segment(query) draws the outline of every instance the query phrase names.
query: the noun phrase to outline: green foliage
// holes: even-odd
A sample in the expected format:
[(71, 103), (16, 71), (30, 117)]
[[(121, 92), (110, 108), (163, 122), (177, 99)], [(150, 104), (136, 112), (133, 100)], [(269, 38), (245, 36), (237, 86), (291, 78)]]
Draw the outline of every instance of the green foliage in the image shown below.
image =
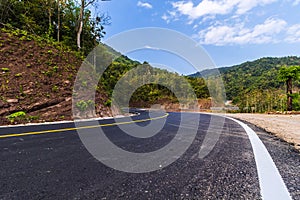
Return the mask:
[(16, 75), (15, 73), (15, 77), (22, 77), (22, 73), (17, 73)]
[[(58, 28), (57, 24), (60, 24), (59, 36), (60, 42), (74, 50), (77, 50), (76, 39), (76, 32), (78, 28), (78, 23), (80, 6), (75, 0), (63, 1), (50, 1), (32, 0), (28, 1), (20, 0), (1, 0), (0, 12), (1, 14), (0, 19), (1, 23), (6, 24), (8, 29), (15, 28), (13, 35), (17, 36), (24, 41), (29, 41), (34, 39), (33, 35), (41, 36), (43, 38), (34, 38), (41, 41), (44, 40), (51, 43), (57, 40)], [(100, 13), (92, 13), (97, 15), (96, 17), (92, 16), (91, 11), (86, 8), (83, 23), (84, 21), (82, 36), (82, 52), (86, 55), (90, 52), (92, 48), (96, 46), (105, 33), (103, 26), (109, 24), (110, 17)], [(59, 17), (58, 8), (60, 9), (60, 17)]]
[(88, 85), (87, 81), (82, 81), (81, 85), (83, 86), (81, 87), (87, 87)]
[(37, 120), (41, 117), (39, 116), (29, 116), (27, 117), (28, 121)]
[[(299, 79), (300, 71), (300, 66), (284, 66), (280, 68), (278, 77), (280, 78), (278, 79), (286, 82), (287, 91), (286, 89), (286, 94), (288, 99), (287, 104), (287, 110), (290, 111), (291, 111), (296, 108), (293, 105), (295, 104), (293, 94), (292, 96), (293, 90), (293, 80), (298, 79)], [(298, 108), (300, 106), (296, 105), (294, 105)], [(295, 98), (298, 99), (298, 97)]]
[[(252, 62), (246, 62), (242, 64), (231, 67), (220, 68), (219, 70), (224, 82), (227, 100), (233, 100), (233, 103), (239, 106), (241, 112), (247, 112), (261, 112), (286, 109), (285, 101), (286, 102), (284, 82), (287, 79), (281, 76), (282, 72), (287, 75), (286, 68), (281, 69), (281, 66), (296, 66), (300, 65), (300, 58), (296, 57), (270, 58), (269, 57), (256, 60)], [(211, 77), (211, 70), (206, 70), (199, 74), (200, 73), (190, 75), (194, 77)], [(296, 88), (300, 88), (300, 85), (298, 81), (294, 80), (293, 84)]]
[(292, 95), (292, 106), (293, 110), (297, 110), (296, 111), (300, 110), (300, 97), (299, 93), (295, 93), (293, 94)]
[(279, 72), (278, 76), (279, 80), (286, 81), (289, 79), (299, 79), (300, 73), (300, 66), (282, 66), (279, 71)]
[(110, 107), (112, 102), (110, 99), (108, 100), (104, 103), (105, 106)]
[(53, 69), (54, 74), (55, 73), (58, 72), (59, 67), (58, 66), (54, 66)]
[(9, 72), (11, 70), (8, 68), (2, 68), (0, 69), (4, 72)]
[(52, 88), (53, 93), (54, 92), (58, 92), (59, 88), (58, 86), (54, 85)]
[(6, 118), (12, 123), (17, 119), (25, 119), (26, 115), (27, 114), (23, 111), (20, 111), (13, 113), (7, 116)]
[(190, 77), (186, 77), (187, 80), (194, 90), (195, 94), (196, 94), (197, 98), (207, 98), (209, 97), (209, 93), (205, 80), (202, 78)]
[(95, 102), (91, 100), (86, 100), (88, 101), (83, 100), (79, 100), (81, 101), (76, 102), (76, 107), (82, 112), (86, 111), (88, 108), (93, 108), (95, 106)]

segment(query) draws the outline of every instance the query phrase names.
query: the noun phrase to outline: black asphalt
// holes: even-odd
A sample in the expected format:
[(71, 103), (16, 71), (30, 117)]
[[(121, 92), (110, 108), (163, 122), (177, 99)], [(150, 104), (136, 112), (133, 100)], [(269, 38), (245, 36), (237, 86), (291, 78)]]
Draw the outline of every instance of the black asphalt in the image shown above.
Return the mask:
[[(0, 139), (0, 148), (1, 152), (0, 159), (0, 199), (260, 199), (260, 191), (258, 177), (254, 157), (249, 139), (243, 128), (227, 118), (224, 125), (221, 129), (222, 133), (216, 145), (208, 156), (203, 159), (198, 158), (199, 149), (206, 135), (211, 116), (206, 114), (201, 114), (200, 123), (195, 140), (183, 156), (170, 165), (157, 171), (139, 174), (121, 172), (108, 167), (93, 157), (86, 149), (82, 143), (76, 131), (72, 131), (6, 138)], [(251, 127), (257, 132), (269, 151), (283, 178), (293, 198), (300, 199), (300, 155), (292, 147), (257, 128)], [(165, 126), (157, 135), (146, 139), (138, 139), (125, 134), (116, 126), (102, 127), (111, 141), (123, 149), (132, 152), (149, 152), (157, 150), (168, 144), (175, 136), (180, 120), (180, 113), (169, 113)], [(73, 122), (64, 124), (33, 126), (25, 126), (9, 128), (0, 128), (0, 135), (46, 130), (59, 129), (74, 127)], [(137, 116), (131, 117), (135, 120), (149, 118), (146, 111)], [(112, 123), (114, 119), (99, 121), (103, 124)], [(191, 123), (197, 114), (192, 112), (189, 116)], [(141, 127), (147, 125), (149, 121), (138, 123)], [(124, 118), (123, 121), (127, 121), (131, 118)], [(215, 128), (220, 130), (220, 126)]]

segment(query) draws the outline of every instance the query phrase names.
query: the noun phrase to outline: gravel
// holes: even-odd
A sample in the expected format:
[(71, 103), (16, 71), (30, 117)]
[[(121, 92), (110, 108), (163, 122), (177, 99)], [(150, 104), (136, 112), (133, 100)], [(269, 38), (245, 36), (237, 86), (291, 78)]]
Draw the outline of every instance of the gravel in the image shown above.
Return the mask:
[(227, 116), (239, 119), (250, 123), (255, 125), (285, 141), (295, 146), (296, 149), (300, 151), (300, 115), (284, 115), (264, 114), (226, 114), (226, 117)]

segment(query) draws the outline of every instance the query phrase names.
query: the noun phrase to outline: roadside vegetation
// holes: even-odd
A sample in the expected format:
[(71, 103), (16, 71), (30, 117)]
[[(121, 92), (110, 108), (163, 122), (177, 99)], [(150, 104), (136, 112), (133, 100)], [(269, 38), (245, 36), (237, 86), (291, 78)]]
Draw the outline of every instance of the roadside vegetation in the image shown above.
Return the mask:
[[(227, 100), (231, 100), (233, 105), (237, 105), (239, 108), (239, 112), (256, 112), (260, 113), (269, 112), (283, 112), (289, 110), (300, 111), (300, 98), (299, 94), (300, 90), (300, 82), (298, 74), (295, 72), (300, 69), (298, 67), (296, 71), (293, 66), (300, 66), (300, 57), (289, 56), (291, 57), (273, 58), (269, 57), (263, 58), (250, 62), (246, 62), (236, 66), (220, 68), (220, 73), (223, 79), (226, 91)], [(293, 71), (292, 80), (290, 80), (291, 86), (288, 90), (290, 94), (286, 95), (287, 79), (288, 73), (291, 69)], [(210, 71), (208, 70), (201, 73), (193, 74), (192, 77), (210, 76)], [(288, 108), (288, 97), (293, 109)]]
[[(98, 66), (108, 66), (96, 87), (96, 99), (88, 97), (75, 103), (74, 110), (88, 118), (95, 117), (111, 116), (112, 93), (117, 82), (128, 72), (141, 65), (152, 74), (160, 73), (160, 77), (175, 88), (169, 88), (156, 84), (146, 84), (135, 91), (130, 100), (130, 106), (139, 107), (149, 107), (154, 104), (163, 104), (170, 109), (179, 107), (179, 102), (172, 90), (182, 91), (185, 85), (178, 85), (176, 79), (182, 79), (181, 75), (152, 67), (146, 62), (142, 63), (132, 60), (100, 42), (105, 34), (105, 26), (110, 24), (110, 17), (103, 13), (93, 13), (89, 10), (97, 5), (97, 1), (85, 0), (78, 4), (73, 0), (66, 1), (38, 0), (29, 1), (19, 0), (2, 0), (0, 9), (0, 124), (65, 120), (72, 120), (72, 97), (76, 92), (73, 87), (78, 70), (89, 52), (97, 46), (97, 53), (92, 74), (98, 77), (101, 70)], [(291, 110), (300, 110), (300, 92), (299, 72), (300, 58), (296, 57), (285, 57), (283, 58), (265, 58), (235, 66), (226, 68), (220, 68), (220, 72), (224, 82), (228, 101), (232, 99), (232, 104), (238, 106), (240, 112), (267, 112)], [(212, 104), (206, 81), (210, 70), (183, 78), (191, 85), (199, 101), (200, 108), (209, 109)], [(82, 81), (75, 87), (84, 88), (91, 87), (88, 79)], [(132, 79), (130, 84), (134, 84), (136, 80)], [(94, 113), (92, 108), (96, 108)]]
[[(95, 13), (94, 17), (89, 9), (97, 1), (82, 1), (84, 6), (75, 3), (75, 1), (45, 1), (37, 0), (31, 1), (5, 0), (1, 2), (0, 13), (0, 60), (0, 124), (68, 120), (72, 120), (72, 94), (76, 94), (73, 89), (74, 83), (79, 67), (90, 51), (97, 45), (103, 60), (99, 63), (109, 65), (96, 88), (96, 99), (85, 99), (75, 103), (74, 109), (86, 117), (94, 117), (111, 116), (110, 106), (112, 92), (117, 81), (127, 72), (142, 64), (121, 55), (109, 47), (100, 43), (101, 38), (105, 35), (104, 26), (110, 24), (110, 18), (104, 13)], [(168, 89), (155, 85), (144, 85), (134, 94), (131, 103), (132, 105), (141, 106), (146, 102), (155, 103), (164, 99), (165, 104), (177, 101)], [(199, 78), (187, 78), (195, 87), (199, 98), (207, 98), (209, 95), (203, 79)], [(81, 88), (89, 87), (88, 79), (79, 83)], [(78, 35), (81, 21), (83, 24), (79, 38)], [(80, 17), (83, 6), (84, 7), (83, 18)], [(96, 113), (90, 111), (95, 107)], [(98, 74), (97, 66), (94, 70)], [(165, 71), (166, 77), (169, 72)]]

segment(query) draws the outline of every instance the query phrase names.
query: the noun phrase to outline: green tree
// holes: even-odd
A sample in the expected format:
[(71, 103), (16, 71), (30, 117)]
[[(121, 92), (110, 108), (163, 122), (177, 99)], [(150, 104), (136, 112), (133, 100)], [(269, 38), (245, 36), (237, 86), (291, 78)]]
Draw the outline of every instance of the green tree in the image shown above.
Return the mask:
[(283, 81), (285, 81), (286, 85), (287, 104), (287, 109), (288, 111), (292, 111), (293, 109), (293, 90), (292, 92), (293, 86), (293, 79), (298, 79), (300, 74), (300, 66), (283, 66), (280, 68), (279, 75), (279, 79)]
[(80, 0), (79, 6), (76, 0), (0, 0), (0, 25), (2, 26), (11, 27), (27, 31), (31, 34), (40, 36), (52, 41), (56, 40), (73, 49), (76, 50), (80, 49), (84, 54), (88, 54), (94, 47), (98, 45), (100, 40), (105, 35), (104, 26), (110, 24), (110, 18), (108, 15), (101, 13), (96, 8), (92, 15), (91, 8), (92, 5), (97, 7), (97, 0)]

